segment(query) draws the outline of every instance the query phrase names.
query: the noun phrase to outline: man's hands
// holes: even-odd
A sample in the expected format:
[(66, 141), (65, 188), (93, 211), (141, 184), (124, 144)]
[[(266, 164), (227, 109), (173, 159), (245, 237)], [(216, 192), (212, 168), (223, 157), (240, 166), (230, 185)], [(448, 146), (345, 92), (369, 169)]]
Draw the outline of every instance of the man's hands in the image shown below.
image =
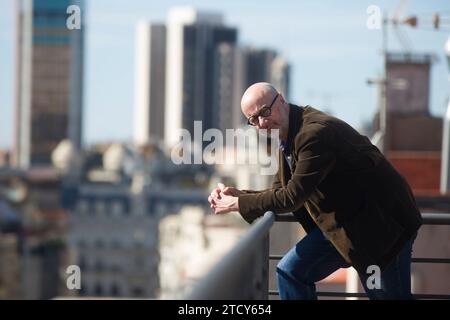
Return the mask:
[(210, 196), (207, 198), (210, 203), (212, 209), (213, 208), (216, 214), (221, 214), (228, 213), (234, 211), (239, 211), (238, 200), (238, 195), (244, 193), (240, 190), (232, 187), (226, 187), (221, 183), (219, 183), (217, 188), (213, 189)]

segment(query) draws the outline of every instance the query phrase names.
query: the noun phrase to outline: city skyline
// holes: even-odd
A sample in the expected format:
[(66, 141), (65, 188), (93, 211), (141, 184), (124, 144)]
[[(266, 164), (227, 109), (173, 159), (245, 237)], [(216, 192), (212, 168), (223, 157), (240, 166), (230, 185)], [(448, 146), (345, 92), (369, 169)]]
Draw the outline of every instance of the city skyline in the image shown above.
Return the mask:
[[(292, 79), (290, 90), (293, 103), (310, 104), (324, 110), (329, 111), (359, 128), (362, 121), (370, 121), (376, 109), (376, 89), (367, 85), (366, 80), (380, 75), (382, 71), (381, 44), (381, 30), (368, 30), (366, 23), (368, 16), (366, 10), (369, 5), (377, 5), (383, 10), (393, 11), (398, 4), (385, 1), (350, 1), (345, 7), (329, 2), (322, 3), (285, 1), (281, 3), (256, 4), (252, 1), (243, 4), (236, 1), (224, 2), (192, 1), (192, 5), (197, 9), (222, 13), (227, 24), (240, 30), (238, 42), (260, 47), (273, 48), (283, 55), (292, 66)], [(180, 3), (172, 0), (163, 4), (140, 1), (124, 4), (117, 1), (86, 1), (86, 51), (84, 111), (85, 119), (83, 126), (84, 140), (87, 144), (103, 141), (131, 141), (133, 132), (133, 113), (135, 29), (136, 23), (142, 19), (158, 23), (166, 23), (168, 9)], [(0, 148), (10, 148), (13, 140), (14, 48), (14, 34), (13, 1), (5, 1), (1, 3), (0, 18), (0, 37), (3, 49), (0, 55), (2, 70), (0, 92)], [(407, 27), (401, 27), (413, 43), (413, 51), (436, 53), (440, 61), (431, 68), (431, 114), (440, 116), (444, 113), (448, 94), (447, 66), (443, 48), (449, 33), (445, 32), (413, 30)], [(450, 5), (434, 1), (425, 3), (411, 1), (403, 16), (449, 11)], [(394, 34), (389, 32), (389, 48), (394, 50), (400, 48)], [(108, 114), (110, 121), (97, 121), (104, 114)], [(121, 76), (113, 78), (113, 72)], [(259, 21), (274, 21), (265, 23)]]

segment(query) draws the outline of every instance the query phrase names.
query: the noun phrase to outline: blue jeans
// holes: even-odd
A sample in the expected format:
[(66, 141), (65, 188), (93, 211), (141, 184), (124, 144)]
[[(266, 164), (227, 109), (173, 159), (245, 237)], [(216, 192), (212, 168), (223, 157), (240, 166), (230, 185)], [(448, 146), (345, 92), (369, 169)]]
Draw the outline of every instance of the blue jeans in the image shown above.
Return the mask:
[[(327, 240), (319, 228), (315, 228), (292, 248), (287, 253), (279, 262), (277, 266), (277, 273), (278, 285), (281, 299), (312, 300), (317, 299), (315, 283), (325, 278), (339, 268), (348, 268), (350, 266), (342, 257), (328, 239)], [(393, 261), (389, 264), (381, 275), (380, 289), (368, 289), (366, 284), (368, 277), (372, 275), (359, 273), (360, 280), (367, 294), (370, 299), (412, 299), (411, 290), (410, 271), (411, 257), (413, 238), (407, 244)]]

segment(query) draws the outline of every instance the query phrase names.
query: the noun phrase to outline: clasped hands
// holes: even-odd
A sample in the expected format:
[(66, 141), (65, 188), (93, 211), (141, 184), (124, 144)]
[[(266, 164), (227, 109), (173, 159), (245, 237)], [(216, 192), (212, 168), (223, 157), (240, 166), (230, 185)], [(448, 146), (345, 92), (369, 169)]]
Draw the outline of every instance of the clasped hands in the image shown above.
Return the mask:
[(209, 203), (214, 210), (215, 214), (223, 214), (235, 211), (239, 211), (238, 196), (244, 192), (240, 190), (232, 187), (227, 187), (223, 184), (219, 183), (217, 187), (213, 190), (208, 198)]

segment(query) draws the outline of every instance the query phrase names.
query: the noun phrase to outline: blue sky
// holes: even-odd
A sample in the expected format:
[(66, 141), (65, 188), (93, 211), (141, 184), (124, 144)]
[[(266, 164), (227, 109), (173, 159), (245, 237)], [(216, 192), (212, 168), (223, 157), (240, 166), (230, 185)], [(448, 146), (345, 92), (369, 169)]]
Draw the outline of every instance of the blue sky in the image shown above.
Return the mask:
[[(366, 24), (368, 16), (366, 10), (369, 5), (376, 5), (392, 14), (399, 1), (354, 0), (350, 1), (308, 1), (294, 0), (264, 1), (208, 0), (202, 1), (86, 0), (86, 10), (81, 14), (86, 14), (86, 50), (84, 112), (84, 141), (89, 144), (94, 142), (115, 140), (126, 141), (132, 138), (135, 31), (135, 23), (141, 19), (157, 22), (164, 22), (169, 8), (175, 5), (191, 5), (199, 9), (208, 9), (222, 12), (227, 24), (239, 28), (239, 43), (262, 47), (275, 48), (288, 59), (292, 66), (291, 101), (298, 104), (309, 104), (331, 112), (356, 127), (371, 118), (376, 108), (376, 88), (366, 85), (366, 79), (380, 75), (382, 71), (381, 49), (381, 31), (367, 29)], [(14, 75), (14, 0), (0, 0), (0, 148), (10, 147), (12, 142)], [(439, 116), (443, 114), (449, 93), (448, 70), (443, 48), (450, 32), (417, 30), (406, 27), (401, 27), (411, 41), (414, 51), (435, 53), (440, 59), (432, 68), (431, 97), (430, 103), (432, 114)], [(450, 17), (450, 1), (431, 0), (427, 1), (410, 0), (403, 15), (417, 14), (430, 17), (434, 11), (443, 12)], [(389, 32), (389, 48), (393, 50), (401, 49), (394, 34)]]

